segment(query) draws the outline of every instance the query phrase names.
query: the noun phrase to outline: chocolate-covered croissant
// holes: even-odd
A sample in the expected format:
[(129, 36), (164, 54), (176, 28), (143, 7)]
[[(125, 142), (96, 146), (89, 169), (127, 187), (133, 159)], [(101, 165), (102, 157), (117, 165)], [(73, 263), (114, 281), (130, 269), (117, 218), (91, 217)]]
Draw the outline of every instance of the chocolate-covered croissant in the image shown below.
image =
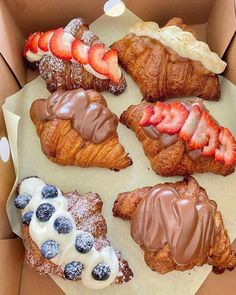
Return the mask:
[(117, 53), (113, 50), (104, 48), (105, 46), (94, 33), (90, 31), (87, 23), (81, 18), (77, 18), (70, 21), (66, 27), (48, 31), (44, 33), (37, 32), (29, 36), (25, 44), (24, 51), (24, 55), (29, 66), (38, 68), (41, 75), (47, 84), (47, 89), (51, 92), (61, 89), (67, 90), (80, 88), (89, 89), (93, 89), (97, 91), (109, 91), (114, 94), (119, 95), (126, 89), (126, 81), (118, 65), (118, 60)]
[(34, 269), (43, 275), (56, 275), (66, 280), (81, 281), (87, 287), (93, 289), (99, 289), (104, 288), (113, 283), (117, 284), (121, 284), (129, 281), (133, 276), (132, 270), (130, 269), (127, 261), (123, 259), (120, 252), (112, 247), (106, 236), (107, 232), (106, 222), (101, 213), (102, 209), (103, 203), (99, 195), (91, 192), (83, 195), (75, 191), (63, 194), (56, 186), (46, 184), (40, 179), (36, 177), (28, 177), (21, 182), (18, 188), (17, 195), (14, 202), (16, 207), (21, 210), (22, 218), (22, 237), (26, 250), (26, 261), (30, 267)]
[(157, 271), (162, 274), (175, 270), (184, 271), (207, 263), (213, 266), (213, 270), (217, 273), (221, 273), (227, 269), (231, 270), (235, 268), (236, 264), (236, 257), (235, 253), (231, 247), (229, 237), (223, 223), (221, 214), (217, 209), (216, 203), (208, 198), (206, 191), (200, 186), (194, 178), (191, 177), (175, 183), (158, 184), (152, 187), (146, 187), (119, 194), (114, 204), (113, 211), (114, 216), (131, 221), (131, 234), (133, 238), (140, 246), (144, 252), (144, 257), (147, 264), (152, 270)]
[(130, 106), (120, 117), (121, 122), (134, 131), (139, 141), (142, 143), (145, 154), (149, 159), (153, 170), (158, 174), (163, 176), (188, 175), (195, 173), (201, 173), (210, 172), (223, 175), (227, 175), (233, 172), (236, 161), (236, 143), (235, 139), (229, 130), (219, 125), (216, 121), (205, 108), (201, 100), (197, 99), (186, 102), (169, 100), (164, 103), (160, 102), (154, 104), (143, 102), (137, 105)]
[(119, 60), (124, 69), (129, 73), (137, 84), (144, 98), (148, 101), (152, 101), (163, 100), (174, 97), (189, 96), (198, 96), (205, 99), (212, 100), (219, 100), (220, 96), (220, 87), (219, 80), (216, 74), (218, 74), (224, 71), (226, 64), (218, 57), (216, 53), (211, 52), (206, 43), (195, 40), (194, 32), (185, 25), (182, 20), (178, 18), (174, 18), (169, 21), (166, 26), (160, 29), (157, 23), (151, 22), (142, 22), (138, 23), (130, 29), (130, 33), (122, 39), (113, 43), (111, 47), (117, 50)]
[(39, 135), (42, 149), (45, 155), (52, 161), (61, 165), (68, 165), (84, 167), (89, 167), (93, 166), (100, 167), (109, 168), (113, 170), (120, 170), (132, 164), (132, 161), (125, 152), (124, 148), (119, 142), (117, 131), (118, 120), (117, 116), (108, 109), (106, 102), (102, 95), (93, 90), (88, 90), (79, 89), (69, 91), (59, 90), (55, 92), (47, 99), (39, 99), (33, 102), (30, 111), (31, 118), (36, 127), (37, 134)]

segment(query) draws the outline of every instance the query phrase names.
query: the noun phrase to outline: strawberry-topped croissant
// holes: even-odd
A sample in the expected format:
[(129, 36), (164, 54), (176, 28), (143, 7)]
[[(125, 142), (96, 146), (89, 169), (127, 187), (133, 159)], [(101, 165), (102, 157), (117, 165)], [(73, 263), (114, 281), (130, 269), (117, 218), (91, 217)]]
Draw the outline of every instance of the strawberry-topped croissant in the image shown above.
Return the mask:
[(206, 109), (200, 99), (193, 100), (188, 102), (171, 100), (154, 104), (143, 102), (138, 105), (131, 105), (121, 116), (120, 121), (135, 132), (137, 137), (142, 144), (145, 152), (151, 163), (152, 168), (157, 174), (165, 176), (186, 175), (195, 173), (211, 172), (223, 175), (227, 175), (233, 172), (236, 161), (236, 143), (235, 139), (229, 130), (219, 125)]
[(107, 49), (95, 34), (89, 30), (88, 24), (81, 18), (77, 18), (70, 21), (66, 27), (48, 31), (43, 33), (37, 32), (29, 36), (25, 43), (23, 54), (30, 66), (38, 68), (41, 75), (46, 82), (48, 90), (51, 92), (61, 89), (69, 90), (78, 88), (91, 89), (98, 91), (109, 91), (114, 94), (119, 95), (126, 89), (126, 81), (118, 65), (118, 61), (117, 52), (113, 49)]
[(42, 150), (47, 157), (52, 161), (58, 164), (85, 167), (91, 167), (91, 166), (108, 168), (114, 170), (120, 170), (132, 164), (132, 161), (125, 152), (124, 148), (119, 142), (117, 131), (118, 119), (116, 115), (110, 111), (103, 96), (97, 92), (93, 90), (76, 89), (67, 91), (63, 90), (58, 90), (46, 99), (39, 99), (34, 101), (30, 109), (30, 115), (32, 120), (36, 127), (37, 133), (40, 138)]
[(143, 96), (146, 100), (151, 102), (159, 100), (165, 100), (169, 98), (187, 96), (198, 96), (205, 99), (212, 100), (219, 100), (220, 96), (220, 86), (217, 74), (222, 73), (226, 67), (226, 63), (220, 59), (218, 55), (210, 50), (207, 44), (196, 39), (195, 32), (185, 25), (180, 18), (172, 18), (164, 27), (160, 28), (156, 22), (139, 22), (130, 29), (129, 34), (122, 39), (115, 42), (111, 47), (117, 50), (119, 60), (124, 69), (129, 73), (137, 84)]

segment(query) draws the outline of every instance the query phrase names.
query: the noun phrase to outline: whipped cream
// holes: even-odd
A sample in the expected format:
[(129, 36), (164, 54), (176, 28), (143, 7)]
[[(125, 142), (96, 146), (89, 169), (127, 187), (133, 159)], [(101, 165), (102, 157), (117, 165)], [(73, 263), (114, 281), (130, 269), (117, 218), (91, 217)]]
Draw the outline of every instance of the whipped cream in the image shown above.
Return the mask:
[[(49, 203), (53, 205), (56, 210), (47, 222), (40, 222), (34, 213), (29, 226), (29, 232), (32, 239), (37, 245), (40, 250), (43, 243), (48, 240), (55, 240), (59, 245), (59, 252), (51, 261), (56, 264), (61, 266), (64, 270), (65, 265), (73, 261), (81, 262), (84, 266), (81, 278), (82, 283), (87, 287), (93, 289), (101, 289), (106, 287), (113, 283), (119, 271), (119, 263), (118, 258), (113, 248), (109, 246), (105, 247), (99, 253), (94, 246), (92, 248), (88, 253), (84, 254), (79, 253), (75, 247), (76, 236), (82, 231), (77, 230), (75, 222), (72, 216), (67, 209), (67, 201), (58, 188), (58, 197), (43, 199), (42, 196), (42, 190), (46, 184), (41, 179), (33, 177), (22, 180), (19, 191), (20, 194), (28, 194), (32, 196), (30, 201), (22, 211), (22, 215), (29, 211), (35, 212), (39, 205), (43, 203)], [(100, 263), (104, 263), (108, 264), (111, 270), (109, 278), (104, 281), (98, 281), (93, 278), (92, 273), (93, 268)], [(54, 227), (55, 219), (62, 216), (69, 218), (73, 227), (73, 228), (68, 234), (59, 234)]]
[(223, 61), (220, 58), (217, 54), (211, 51), (209, 47), (205, 42), (199, 41), (189, 32), (184, 31), (177, 26), (170, 26), (159, 28), (158, 24), (154, 22), (140, 22), (131, 27), (129, 32), (138, 36), (146, 36), (154, 39), (160, 42), (164, 45), (170, 48), (176, 52), (179, 56), (191, 59), (197, 61), (201, 62), (205, 68), (213, 73), (218, 74), (222, 73), (224, 71), (227, 64)]
[(97, 72), (89, 65), (91, 64), (84, 64), (83, 66), (85, 70), (92, 74), (94, 76), (100, 79), (108, 79), (108, 77)]

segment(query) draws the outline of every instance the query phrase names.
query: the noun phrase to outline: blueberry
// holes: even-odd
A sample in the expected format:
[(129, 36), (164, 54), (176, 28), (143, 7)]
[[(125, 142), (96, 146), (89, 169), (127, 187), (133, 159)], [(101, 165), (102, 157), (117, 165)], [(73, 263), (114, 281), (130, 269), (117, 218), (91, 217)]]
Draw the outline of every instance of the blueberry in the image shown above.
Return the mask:
[(42, 244), (41, 248), (41, 252), (42, 256), (43, 256), (48, 259), (51, 259), (55, 257), (58, 253), (59, 248), (59, 244), (55, 241), (51, 240), (48, 240)]
[(110, 267), (106, 264), (104, 263), (100, 263), (93, 269), (92, 274), (93, 278), (96, 280), (100, 281), (104, 281), (108, 279), (110, 275), (111, 271)]
[(20, 209), (24, 209), (30, 201), (32, 197), (31, 195), (23, 194), (19, 194), (15, 199), (14, 203), (17, 208)]
[(48, 221), (51, 217), (52, 215), (55, 211), (55, 207), (49, 203), (44, 203), (42, 204), (37, 208), (36, 213), (36, 217), (40, 220), (38, 221), (44, 222)]
[(30, 224), (32, 217), (34, 212), (33, 211), (29, 211), (27, 212), (22, 216), (22, 220), (23, 224), (28, 225)]
[(58, 231), (59, 235), (60, 233), (65, 234), (69, 233), (73, 228), (73, 226), (71, 220), (69, 218), (62, 216), (63, 217), (59, 217), (55, 220), (54, 224), (54, 228)]
[(90, 233), (81, 231), (82, 232), (79, 232), (76, 238), (75, 246), (78, 252), (84, 254), (90, 251), (93, 246), (94, 242), (94, 238), (93, 237)]
[(49, 198), (56, 198), (58, 195), (58, 191), (56, 187), (52, 185), (46, 185), (42, 190), (42, 197), (46, 199)]
[(80, 278), (83, 270), (84, 268), (82, 263), (73, 261), (74, 262), (69, 263), (65, 266), (64, 273), (65, 278), (69, 280), (76, 280)]

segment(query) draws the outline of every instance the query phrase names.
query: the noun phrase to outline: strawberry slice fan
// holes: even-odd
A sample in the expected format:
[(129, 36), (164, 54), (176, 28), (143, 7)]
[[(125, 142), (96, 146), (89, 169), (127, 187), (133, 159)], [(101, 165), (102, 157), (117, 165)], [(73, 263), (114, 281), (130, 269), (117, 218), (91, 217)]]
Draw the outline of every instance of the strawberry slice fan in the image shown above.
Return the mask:
[(33, 68), (38, 67), (40, 74), (46, 80), (48, 91), (53, 92), (59, 89), (64, 89), (68, 90), (77, 88), (92, 89), (99, 91), (109, 91), (114, 94), (119, 95), (126, 89), (126, 82), (124, 76), (121, 71), (118, 64), (118, 57), (115, 49), (106, 48), (105, 46), (94, 33), (90, 31), (87, 23), (82, 18), (78, 18), (71, 21), (65, 28), (61, 28), (54, 30), (50, 30), (46, 32), (37, 32), (29, 36), (25, 43), (23, 54), (29, 66)]
[(234, 137), (228, 129), (219, 125), (206, 109), (201, 100), (188, 102), (168, 101), (164, 103), (158, 101), (155, 105), (149, 103), (143, 102), (138, 105), (129, 107), (121, 116), (120, 121), (135, 132), (138, 138), (143, 145), (144, 150), (151, 163), (153, 170), (158, 174), (165, 176), (186, 175), (195, 173), (212, 172), (218, 174), (227, 175), (233, 172), (236, 161), (236, 142)]

